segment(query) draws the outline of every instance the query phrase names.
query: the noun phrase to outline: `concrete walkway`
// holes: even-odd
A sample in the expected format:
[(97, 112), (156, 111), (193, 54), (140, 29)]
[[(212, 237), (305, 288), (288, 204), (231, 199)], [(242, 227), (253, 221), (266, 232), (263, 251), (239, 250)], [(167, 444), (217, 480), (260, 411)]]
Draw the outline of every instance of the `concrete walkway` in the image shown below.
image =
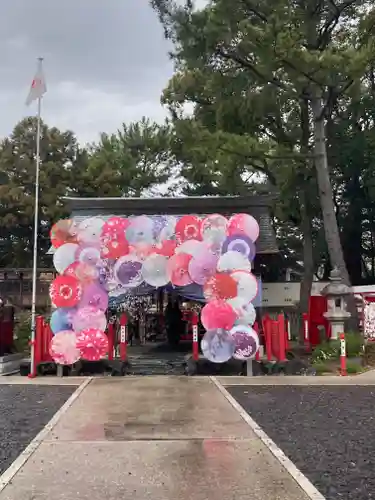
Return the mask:
[(139, 378), (102, 378), (92, 380), (61, 418), (9, 484), (0, 492), (0, 500), (103, 500), (127, 499), (136, 500), (184, 500), (308, 500), (306, 495), (210, 379), (206, 378), (168, 377), (143, 377)]

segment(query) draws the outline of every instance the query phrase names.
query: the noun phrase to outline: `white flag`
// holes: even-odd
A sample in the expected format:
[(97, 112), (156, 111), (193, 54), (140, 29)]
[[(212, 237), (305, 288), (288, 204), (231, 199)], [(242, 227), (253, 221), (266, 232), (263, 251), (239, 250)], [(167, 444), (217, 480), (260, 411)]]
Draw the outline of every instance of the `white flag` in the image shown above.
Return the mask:
[(31, 85), (29, 93), (26, 100), (26, 105), (30, 105), (34, 101), (41, 98), (45, 94), (47, 90), (46, 83), (43, 71), (42, 65), (42, 61), (40, 59), (37, 71)]

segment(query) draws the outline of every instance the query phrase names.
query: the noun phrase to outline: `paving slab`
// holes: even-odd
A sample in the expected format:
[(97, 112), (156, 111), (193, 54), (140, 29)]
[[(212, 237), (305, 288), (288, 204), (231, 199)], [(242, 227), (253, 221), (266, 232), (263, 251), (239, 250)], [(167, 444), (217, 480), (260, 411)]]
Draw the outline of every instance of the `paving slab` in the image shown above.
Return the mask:
[(255, 434), (209, 378), (148, 377), (115, 379), (111, 378), (93, 379), (58, 422), (32, 456), (0, 494), (0, 500), (69, 500), (76, 498), (83, 500), (116, 500), (130, 497), (134, 500), (176, 500), (176, 498), (194, 500), (305, 500), (309, 498)]
[(272, 386), (298, 385), (302, 386), (307, 385), (321, 386), (326, 385), (340, 385), (344, 386), (353, 385), (375, 385), (375, 372), (371, 372), (353, 376), (259, 376), (255, 377), (237, 376), (218, 376), (214, 377), (225, 387), (243, 385), (266, 386)]

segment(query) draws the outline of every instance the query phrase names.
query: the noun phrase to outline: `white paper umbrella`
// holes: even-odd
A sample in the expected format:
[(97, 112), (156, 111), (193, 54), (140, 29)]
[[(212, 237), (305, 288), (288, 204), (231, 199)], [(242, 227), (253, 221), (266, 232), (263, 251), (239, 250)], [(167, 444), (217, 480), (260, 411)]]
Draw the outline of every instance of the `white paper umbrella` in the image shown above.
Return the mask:
[(236, 251), (229, 251), (223, 254), (219, 259), (217, 269), (222, 272), (242, 270), (247, 271), (251, 271), (251, 264), (248, 258), (247, 258), (242, 254)]
[(76, 253), (79, 247), (77, 244), (71, 243), (67, 243), (57, 248), (53, 256), (53, 262), (55, 268), (59, 274), (63, 274), (68, 267), (75, 262), (76, 258)]
[(235, 325), (254, 325), (256, 318), (256, 310), (254, 306), (251, 302), (249, 303), (244, 303), (244, 300), (238, 297), (232, 299), (226, 300), (233, 308), (237, 314), (238, 318), (235, 323)]
[(236, 347), (235, 342), (232, 336), (224, 330), (208, 330), (205, 334), (202, 340), (201, 345), (202, 351), (206, 359), (214, 363), (223, 363), (227, 361), (233, 357)]
[(217, 245), (215, 244), (220, 244), (226, 239), (227, 233), (227, 228), (228, 220), (223, 216), (219, 214), (212, 214), (204, 218), (202, 222), (201, 231), (202, 238), (210, 244)]
[(251, 273), (247, 271), (240, 270), (238, 271), (232, 272), (230, 276), (237, 282), (237, 297), (241, 300), (243, 300), (244, 304), (247, 304), (253, 300), (257, 296), (258, 290), (258, 283), (256, 277)]
[(105, 221), (99, 217), (93, 217), (84, 220), (78, 224), (77, 231), (77, 239), (79, 243), (88, 244), (99, 244), (101, 234)]
[(157, 288), (164, 286), (169, 282), (169, 276), (167, 270), (168, 258), (164, 256), (156, 254), (153, 254), (148, 257), (145, 260), (142, 267), (142, 272), (143, 278), (148, 284)]

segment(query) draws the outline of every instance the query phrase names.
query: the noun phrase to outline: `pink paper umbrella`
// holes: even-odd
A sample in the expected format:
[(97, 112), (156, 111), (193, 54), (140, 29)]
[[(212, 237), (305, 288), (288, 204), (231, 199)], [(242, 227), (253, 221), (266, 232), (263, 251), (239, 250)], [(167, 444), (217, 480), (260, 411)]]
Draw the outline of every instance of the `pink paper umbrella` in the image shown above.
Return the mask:
[(78, 304), (81, 299), (82, 295), (82, 286), (80, 282), (74, 277), (70, 276), (57, 276), (51, 284), (50, 287), (50, 296), (52, 303), (55, 307), (74, 307)]
[(201, 320), (202, 324), (206, 330), (215, 330), (220, 329), (229, 331), (233, 326), (237, 318), (236, 313), (230, 304), (223, 300), (213, 300), (204, 306), (201, 312)]
[(204, 285), (210, 277), (211, 277), (215, 274), (218, 257), (211, 252), (207, 250), (198, 255), (194, 257), (190, 260), (188, 269), (191, 279), (196, 283), (200, 285)]
[(97, 284), (93, 283), (88, 285), (84, 287), (83, 292), (82, 298), (80, 304), (79, 303), (80, 308), (85, 307), (93, 307), (102, 311), (106, 311), (108, 307), (108, 301), (109, 301), (107, 292)]
[(49, 349), (50, 354), (55, 363), (63, 365), (72, 365), (80, 359), (81, 355), (80, 351), (77, 347), (77, 337), (75, 333), (70, 331), (60, 331), (52, 338)]
[(91, 265), (96, 266), (101, 259), (101, 253), (99, 245), (95, 246), (87, 245), (80, 245), (77, 250), (75, 256), (75, 260), (79, 261), (79, 262)]
[(102, 310), (89, 306), (85, 307), (79, 308), (76, 312), (73, 317), (72, 325), (75, 332), (79, 332), (83, 330), (92, 329), (96, 329), (104, 331), (107, 325), (107, 322), (105, 314)]
[(190, 261), (192, 259), (191, 255), (180, 253), (181, 254), (176, 254), (169, 259), (167, 266), (167, 274), (171, 283), (176, 286), (186, 286), (193, 283), (188, 270)]
[(223, 363), (227, 361), (232, 358), (235, 352), (236, 347), (235, 342), (232, 336), (226, 332), (221, 330), (211, 330), (206, 332), (202, 340), (201, 345), (202, 351), (205, 358), (214, 363)]
[(258, 283), (256, 278), (251, 272), (239, 270), (231, 273), (231, 277), (237, 282), (237, 297), (242, 300), (244, 304), (248, 304), (250, 302), (257, 296), (258, 290)]
[(253, 358), (256, 354), (259, 348), (259, 339), (258, 335), (251, 327), (242, 325), (238, 325), (231, 329), (230, 334), (235, 341), (236, 349), (234, 354), (234, 358), (240, 360), (245, 360)]
[(259, 227), (258, 223), (255, 218), (248, 214), (234, 214), (230, 219), (228, 224), (227, 231), (229, 236), (236, 235), (245, 235), (251, 239), (254, 243), (258, 239), (259, 235)]
[(84, 221), (80, 222), (77, 228), (77, 239), (80, 244), (91, 245), (100, 244), (100, 240), (102, 229), (105, 223), (103, 219), (99, 217), (92, 217), (82, 220)]
[(108, 352), (108, 339), (106, 335), (103, 331), (96, 329), (91, 328), (91, 329), (84, 330), (77, 334), (77, 347), (79, 350), (82, 358), (91, 361), (98, 361), (106, 356)]
[(192, 215), (186, 215), (179, 219), (176, 225), (175, 231), (176, 233), (176, 238), (179, 243), (182, 243), (188, 240), (194, 239), (195, 240), (201, 240), (201, 222), (200, 218)]

